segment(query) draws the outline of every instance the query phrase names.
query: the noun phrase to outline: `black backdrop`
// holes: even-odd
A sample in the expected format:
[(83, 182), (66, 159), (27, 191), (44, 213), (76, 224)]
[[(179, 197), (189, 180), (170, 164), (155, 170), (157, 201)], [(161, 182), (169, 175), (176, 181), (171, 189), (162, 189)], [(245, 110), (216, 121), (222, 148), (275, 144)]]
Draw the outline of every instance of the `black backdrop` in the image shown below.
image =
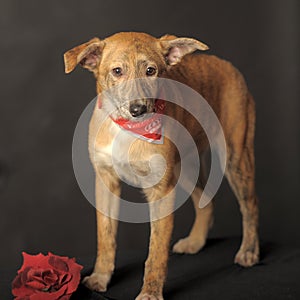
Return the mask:
[[(51, 251), (58, 254), (78, 257), (95, 255), (96, 242), (94, 209), (81, 194), (74, 177), (71, 158), (71, 147), (74, 128), (82, 111), (95, 95), (94, 78), (86, 70), (78, 69), (71, 75), (64, 75), (63, 56), (64, 51), (95, 36), (105, 37), (119, 31), (144, 31), (158, 37), (166, 33), (195, 37), (210, 45), (210, 52), (233, 62), (245, 76), (256, 101), (257, 109), (256, 151), (257, 165), (257, 189), (261, 202), (261, 236), (267, 240), (300, 245), (299, 222), (300, 137), (299, 70), (299, 11), (299, 0), (242, 1), (236, 0), (219, 1), (215, 0), (205, 1), (104, 1), (76, 1), (72, 0), (56, 1), (0, 1), (1, 43), (0, 155), (0, 268), (16, 268), (21, 262), (21, 250), (32, 253)], [(236, 236), (241, 234), (240, 212), (233, 196), (225, 180), (216, 198), (215, 225), (209, 236), (214, 237)], [(149, 231), (148, 224), (131, 224), (121, 223), (118, 238), (120, 248), (138, 248), (146, 250)], [(177, 211), (174, 240), (186, 234), (191, 224), (191, 204), (187, 204)], [(139, 198), (139, 193), (127, 188), (123, 192)]]

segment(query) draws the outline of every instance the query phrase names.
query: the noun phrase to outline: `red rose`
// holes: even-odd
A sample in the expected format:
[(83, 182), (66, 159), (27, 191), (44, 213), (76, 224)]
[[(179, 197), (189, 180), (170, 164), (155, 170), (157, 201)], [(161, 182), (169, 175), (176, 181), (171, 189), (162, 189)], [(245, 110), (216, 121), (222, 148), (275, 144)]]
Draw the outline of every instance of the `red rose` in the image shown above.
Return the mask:
[(80, 273), (82, 266), (76, 263), (74, 258), (72, 259), (65, 257), (57, 256), (51, 253), (46, 256), (42, 254), (34, 255), (30, 255), (23, 252), (23, 264), (12, 284), (12, 292), (16, 300), (65, 300), (69, 299), (71, 295), (77, 288), (80, 281)]

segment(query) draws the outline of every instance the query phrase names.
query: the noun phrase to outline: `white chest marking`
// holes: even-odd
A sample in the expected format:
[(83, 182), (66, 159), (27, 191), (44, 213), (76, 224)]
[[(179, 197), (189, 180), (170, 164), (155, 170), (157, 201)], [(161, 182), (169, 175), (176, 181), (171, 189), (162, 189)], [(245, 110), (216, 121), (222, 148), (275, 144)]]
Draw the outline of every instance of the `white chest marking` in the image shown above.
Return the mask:
[(112, 122), (111, 128), (109, 128), (110, 132), (113, 136), (112, 143), (103, 147), (95, 148), (93, 152), (94, 154), (93, 161), (101, 168), (113, 168), (121, 179), (131, 185), (138, 187), (144, 187), (142, 188), (150, 187), (158, 183), (165, 173), (166, 165), (165, 159), (160, 155), (154, 153), (150, 158), (140, 159), (136, 160), (129, 157), (129, 151), (131, 144), (137, 139), (125, 130), (119, 128), (119, 126)]

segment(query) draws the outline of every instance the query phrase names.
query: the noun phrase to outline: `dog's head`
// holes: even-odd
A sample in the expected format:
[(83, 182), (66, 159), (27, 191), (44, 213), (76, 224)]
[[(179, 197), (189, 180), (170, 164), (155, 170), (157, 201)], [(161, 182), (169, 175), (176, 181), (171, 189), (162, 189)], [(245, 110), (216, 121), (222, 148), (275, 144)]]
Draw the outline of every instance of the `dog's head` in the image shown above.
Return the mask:
[[(155, 78), (162, 76), (171, 66), (175, 65), (187, 54), (199, 50), (208, 50), (207, 46), (201, 42), (191, 38), (177, 38), (176, 36), (166, 35), (158, 39), (144, 33), (127, 32), (116, 34), (103, 40), (95, 38), (68, 51), (64, 54), (65, 68), (65, 72), (69, 73), (79, 64), (94, 73), (97, 83), (97, 92), (100, 93), (117, 85), (123, 86), (122, 91), (124, 99), (129, 99), (124, 97), (124, 93), (131, 93), (132, 83), (137, 79), (147, 78), (151, 80), (143, 80), (142, 88), (139, 89), (140, 94), (138, 100), (122, 101), (122, 94), (114, 98), (114, 104), (120, 116), (127, 119), (131, 119), (139, 120), (147, 113), (152, 113), (155, 109), (155, 99), (144, 97), (147, 89), (155, 89)], [(126, 82), (132, 82), (126, 89)]]

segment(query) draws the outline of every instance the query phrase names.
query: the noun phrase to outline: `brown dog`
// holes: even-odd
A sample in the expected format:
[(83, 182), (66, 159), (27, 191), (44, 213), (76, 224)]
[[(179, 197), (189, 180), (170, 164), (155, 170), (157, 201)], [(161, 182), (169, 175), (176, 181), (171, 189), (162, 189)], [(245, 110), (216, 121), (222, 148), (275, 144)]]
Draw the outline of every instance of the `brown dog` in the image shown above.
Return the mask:
[[(229, 63), (214, 56), (189, 54), (197, 50), (209, 49), (206, 45), (194, 39), (177, 37), (168, 35), (158, 39), (146, 34), (129, 32), (116, 34), (103, 40), (95, 38), (66, 52), (64, 56), (66, 73), (71, 72), (78, 63), (94, 73), (98, 94), (122, 82), (123, 83), (131, 79), (164, 77), (184, 83), (200, 93), (210, 104), (222, 125), (227, 145), (227, 164), (225, 174), (238, 200), (243, 218), (243, 238), (241, 246), (235, 258), (235, 262), (245, 267), (252, 266), (259, 261), (258, 210), (254, 181), (255, 172), (253, 143), (255, 119), (255, 106), (242, 75)], [(118, 210), (115, 205), (110, 204), (111, 193), (105, 192), (105, 184), (114, 195), (120, 196), (120, 180), (111, 163), (111, 146), (117, 131), (123, 130), (113, 122), (111, 118), (106, 119), (99, 131), (98, 125), (103, 115), (106, 103), (104, 99), (96, 105), (90, 124), (89, 139), (89, 148), (92, 162), (96, 172), (96, 202), (99, 207), (104, 204), (113, 206), (107, 209)], [(173, 226), (173, 215), (171, 214), (151, 222), (151, 234), (148, 258), (145, 265), (144, 283), (137, 300), (163, 299), (162, 294), (166, 274), (169, 244)], [(165, 197), (172, 202), (174, 198), (173, 190), (176, 182), (174, 167), (179, 158), (177, 151), (171, 141), (166, 138), (162, 144), (151, 143), (138, 138), (130, 147), (130, 163), (136, 171), (143, 174), (152, 154), (157, 152), (166, 158), (166, 170), (161, 181), (152, 187), (143, 189), (149, 203)], [(98, 252), (94, 272), (83, 281), (91, 290), (105, 291), (113, 273), (115, 260), (117, 221), (97, 210)], [(202, 209), (197, 206), (203, 188), (199, 182), (191, 195), (196, 211), (196, 218), (192, 229), (188, 237), (177, 242), (172, 251), (179, 253), (196, 253), (204, 246), (208, 231), (212, 223), (213, 208), (211, 203)], [(200, 125), (180, 107), (172, 103), (167, 103), (164, 114), (178, 120), (191, 134), (201, 154), (208, 148), (207, 141)], [(154, 99), (145, 98), (122, 104), (117, 102), (117, 117), (137, 122), (147, 113), (153, 113), (156, 108)], [(129, 166), (124, 165), (123, 169), (125, 176)], [(122, 158), (122, 143), (118, 150)]]

